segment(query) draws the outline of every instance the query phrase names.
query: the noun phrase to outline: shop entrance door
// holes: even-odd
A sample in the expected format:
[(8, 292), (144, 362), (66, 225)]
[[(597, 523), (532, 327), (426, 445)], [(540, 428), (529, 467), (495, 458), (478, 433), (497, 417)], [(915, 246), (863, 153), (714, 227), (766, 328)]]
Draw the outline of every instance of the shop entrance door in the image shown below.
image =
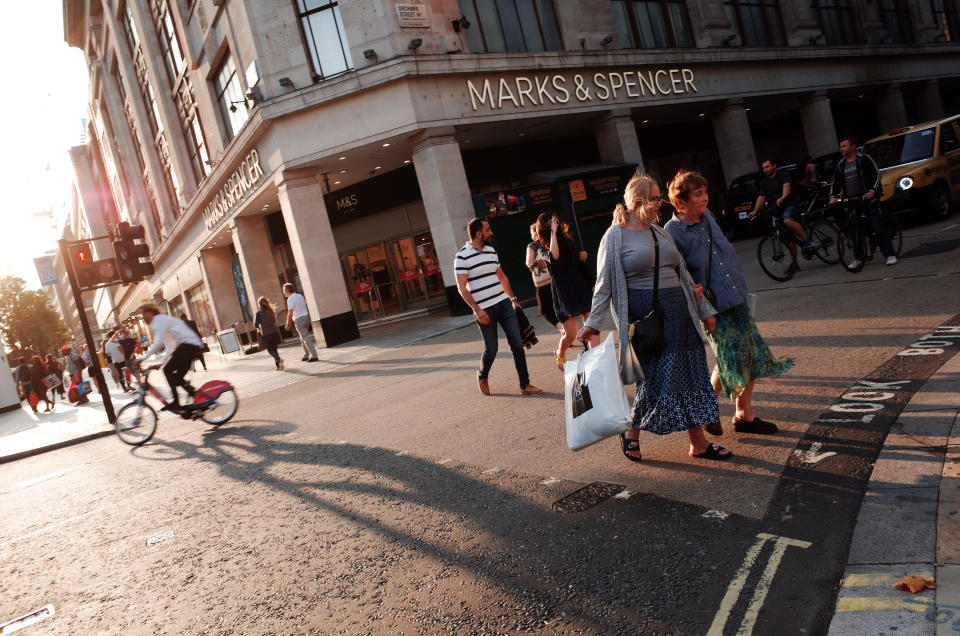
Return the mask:
[(347, 280), (351, 281), (351, 296), (358, 321), (371, 321), (396, 313), (402, 309), (399, 291), (395, 283), (392, 264), (388, 261), (389, 255), (385, 243), (378, 243), (344, 255), (341, 259)]

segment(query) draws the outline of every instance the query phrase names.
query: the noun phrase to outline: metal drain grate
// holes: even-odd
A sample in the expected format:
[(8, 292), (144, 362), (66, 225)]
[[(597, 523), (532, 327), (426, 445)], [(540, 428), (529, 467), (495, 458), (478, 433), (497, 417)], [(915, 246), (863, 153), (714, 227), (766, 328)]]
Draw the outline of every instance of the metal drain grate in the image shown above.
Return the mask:
[(952, 240), (935, 242), (924, 244), (913, 249), (903, 255), (906, 258), (920, 256), (924, 256), (948, 252), (960, 247), (960, 239), (954, 239)]
[(552, 507), (556, 512), (571, 513), (584, 511), (597, 505), (614, 495), (624, 490), (626, 486), (601, 482), (593, 482), (553, 503)]

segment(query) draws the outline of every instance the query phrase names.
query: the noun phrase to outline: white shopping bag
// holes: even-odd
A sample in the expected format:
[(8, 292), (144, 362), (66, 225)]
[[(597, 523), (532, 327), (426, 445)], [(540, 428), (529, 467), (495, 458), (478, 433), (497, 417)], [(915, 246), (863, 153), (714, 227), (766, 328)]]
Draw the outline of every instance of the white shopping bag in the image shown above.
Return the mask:
[(570, 361), (564, 365), (565, 393), (566, 435), (569, 448), (576, 451), (609, 437), (620, 434), (631, 427), (630, 407), (621, 382), (612, 332), (600, 345), (580, 354), (576, 361)]

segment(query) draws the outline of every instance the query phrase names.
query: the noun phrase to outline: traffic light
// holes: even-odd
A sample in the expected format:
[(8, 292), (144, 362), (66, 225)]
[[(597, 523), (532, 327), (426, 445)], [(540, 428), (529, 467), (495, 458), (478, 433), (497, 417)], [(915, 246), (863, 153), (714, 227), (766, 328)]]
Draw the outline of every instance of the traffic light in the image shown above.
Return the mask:
[(143, 226), (130, 224), (126, 222), (117, 223), (115, 234), (115, 239), (113, 243), (113, 250), (120, 281), (125, 284), (140, 281), (154, 273), (154, 265), (148, 261), (142, 263), (140, 258), (148, 258), (150, 253), (149, 246), (144, 243), (135, 242), (144, 239), (145, 233)]
[(74, 267), (78, 284), (82, 288), (89, 288), (102, 284), (115, 282), (117, 278), (117, 267), (114, 259), (107, 259), (95, 260), (90, 243), (76, 243), (72, 248)]

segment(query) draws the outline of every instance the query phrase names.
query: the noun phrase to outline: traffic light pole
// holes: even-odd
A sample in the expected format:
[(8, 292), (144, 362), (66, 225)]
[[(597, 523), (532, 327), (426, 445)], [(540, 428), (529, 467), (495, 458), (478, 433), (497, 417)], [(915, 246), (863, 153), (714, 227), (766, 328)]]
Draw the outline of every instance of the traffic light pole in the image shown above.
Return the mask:
[(71, 288), (86, 342), (87, 349), (90, 354), (92, 367), (94, 371), (94, 377), (102, 398), (109, 424), (115, 424), (116, 418), (111, 398), (101, 370), (92, 335), (87, 318), (86, 311), (74, 268), (74, 264), (69, 252), (69, 242), (61, 239), (59, 243), (62, 258), (66, 268)]

